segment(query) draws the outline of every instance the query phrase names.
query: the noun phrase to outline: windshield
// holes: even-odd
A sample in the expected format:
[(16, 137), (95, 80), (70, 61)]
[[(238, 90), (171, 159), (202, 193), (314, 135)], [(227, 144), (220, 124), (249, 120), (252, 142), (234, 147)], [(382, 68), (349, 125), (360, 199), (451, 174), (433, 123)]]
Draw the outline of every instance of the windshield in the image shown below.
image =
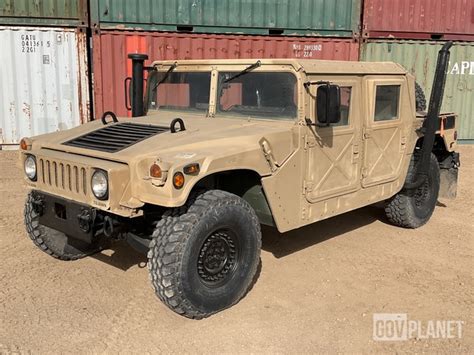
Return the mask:
[(209, 106), (211, 72), (172, 72), (168, 73), (168, 77), (164, 80), (166, 72), (160, 72), (154, 71), (150, 73), (147, 82), (147, 101), (146, 105), (149, 110), (172, 110), (181, 111), (200, 112), (207, 113)]
[(297, 81), (295, 76), (291, 73), (279, 72), (250, 72), (243, 75), (228, 82), (225, 82), (234, 76), (239, 72), (221, 72), (219, 75), (219, 80), (217, 112), (222, 113), (241, 116), (280, 120), (296, 118), (297, 112)]

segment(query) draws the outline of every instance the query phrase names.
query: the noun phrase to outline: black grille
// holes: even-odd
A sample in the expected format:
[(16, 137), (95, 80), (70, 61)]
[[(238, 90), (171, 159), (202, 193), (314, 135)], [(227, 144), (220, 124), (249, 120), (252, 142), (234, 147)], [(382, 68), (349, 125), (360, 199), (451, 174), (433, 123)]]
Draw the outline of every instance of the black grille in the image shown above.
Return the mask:
[(63, 143), (64, 145), (107, 152), (112, 153), (117, 152), (155, 135), (169, 131), (169, 128), (157, 126), (131, 123), (119, 123), (114, 125), (110, 125)]

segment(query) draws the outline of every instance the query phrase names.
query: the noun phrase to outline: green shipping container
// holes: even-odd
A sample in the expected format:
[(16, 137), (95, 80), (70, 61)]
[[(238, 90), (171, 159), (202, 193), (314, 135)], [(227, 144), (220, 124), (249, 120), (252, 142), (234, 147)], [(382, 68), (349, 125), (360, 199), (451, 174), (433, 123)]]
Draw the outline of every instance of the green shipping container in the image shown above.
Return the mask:
[[(456, 112), (459, 117), (458, 127), (459, 139), (474, 144), (474, 43), (458, 42), (452, 48), (442, 111), (447, 112)], [(430, 96), (437, 60), (438, 53), (444, 42), (410, 41), (391, 41), (369, 41), (363, 44), (361, 50), (361, 60), (368, 61), (391, 61), (399, 63), (415, 76), (417, 81), (424, 89), (428, 101)]]
[(0, 0), (0, 25), (18, 25), (76, 27), (88, 27), (88, 17), (87, 0)]
[(204, 33), (269, 34), (351, 37), (358, 36), (361, 6), (361, 0), (138, 0), (134, 1), (124, 0), (91, 0), (91, 20), (93, 27), (104, 29), (123, 29), (198, 32)]

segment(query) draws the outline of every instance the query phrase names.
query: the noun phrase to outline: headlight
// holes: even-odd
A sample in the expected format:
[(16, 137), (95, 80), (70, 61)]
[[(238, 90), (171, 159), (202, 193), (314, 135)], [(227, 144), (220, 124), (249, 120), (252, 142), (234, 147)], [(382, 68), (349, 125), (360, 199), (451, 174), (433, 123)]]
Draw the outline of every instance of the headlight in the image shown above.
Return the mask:
[(36, 181), (37, 179), (37, 169), (36, 160), (34, 156), (30, 155), (28, 155), (25, 160), (24, 163), (24, 170), (27, 177), (32, 181)]
[(92, 191), (95, 197), (101, 200), (104, 200), (108, 198), (108, 179), (107, 172), (106, 172), (102, 170), (97, 170), (92, 174), (91, 185)]

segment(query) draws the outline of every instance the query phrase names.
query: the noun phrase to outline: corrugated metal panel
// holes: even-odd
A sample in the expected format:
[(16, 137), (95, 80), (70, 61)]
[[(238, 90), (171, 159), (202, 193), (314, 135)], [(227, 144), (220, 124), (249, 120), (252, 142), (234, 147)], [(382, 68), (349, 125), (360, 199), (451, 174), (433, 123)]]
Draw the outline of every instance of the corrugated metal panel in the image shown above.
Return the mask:
[(104, 32), (100, 35), (93, 35), (93, 50), (95, 114), (98, 118), (104, 111), (111, 110), (122, 116), (126, 116), (128, 112), (125, 108), (124, 93), (124, 80), (127, 76), (131, 76), (131, 63), (126, 54), (138, 52), (150, 54), (149, 66), (153, 60), (194, 59), (223, 59), (252, 58), (295, 58), (318, 59), (359, 60), (359, 42), (349, 39), (307, 38), (295, 37), (244, 36), (204, 35), (186, 35), (171, 33), (144, 33), (120, 31)]
[(91, 0), (91, 19), (94, 26), (106, 29), (119, 29), (124, 28), (146, 30), (177, 31), (181, 30), (204, 33), (225, 33), (307, 35), (331, 35), (343, 37), (351, 37), (358, 34), (361, 8), (360, 0), (259, 0), (255, 1), (245, 0), (160, 0), (156, 1), (142, 0), (133, 1), (121, 0)]
[(41, 25), (56, 26), (66, 26), (83, 27), (88, 25), (88, 19), (87, 0), (0, 0), (0, 25), (30, 25), (37, 26)]
[(474, 0), (364, 0), (364, 37), (389, 37), (403, 39), (435, 39), (474, 40)]
[(0, 41), (2, 48), (0, 55), (0, 144), (17, 144), (22, 137), (36, 135), (71, 128), (78, 125), (89, 118), (89, 100), (86, 46), (86, 33), (73, 29), (9, 27), (0, 26)]
[[(442, 111), (447, 112), (454, 112), (458, 114), (460, 121), (458, 126), (460, 139), (474, 139), (474, 43), (456, 43), (452, 50)], [(369, 61), (393, 61), (401, 64), (416, 76), (417, 82), (424, 88), (428, 101), (430, 97), (438, 53), (443, 43), (439, 42), (415, 41), (373, 41), (363, 44), (362, 50), (362, 60)]]

